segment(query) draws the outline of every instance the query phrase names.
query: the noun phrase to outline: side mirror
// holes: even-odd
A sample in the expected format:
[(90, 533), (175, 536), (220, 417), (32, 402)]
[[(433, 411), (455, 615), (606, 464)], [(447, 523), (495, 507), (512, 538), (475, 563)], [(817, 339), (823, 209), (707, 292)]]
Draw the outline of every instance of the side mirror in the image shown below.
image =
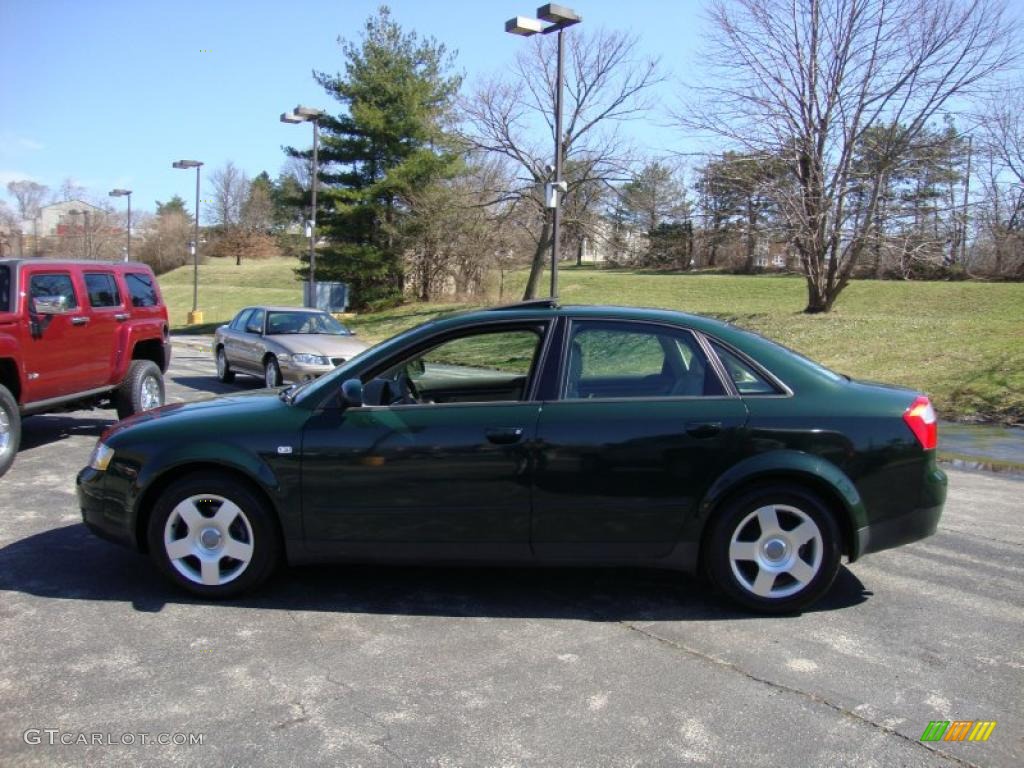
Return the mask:
[(37, 296), (32, 299), (32, 306), (34, 314), (43, 315), (54, 315), (66, 313), (66, 297), (59, 295), (53, 296)]
[(363, 395), (363, 386), (361, 381), (356, 378), (345, 380), (341, 385), (341, 398), (343, 405), (350, 407), (359, 407), (364, 404)]

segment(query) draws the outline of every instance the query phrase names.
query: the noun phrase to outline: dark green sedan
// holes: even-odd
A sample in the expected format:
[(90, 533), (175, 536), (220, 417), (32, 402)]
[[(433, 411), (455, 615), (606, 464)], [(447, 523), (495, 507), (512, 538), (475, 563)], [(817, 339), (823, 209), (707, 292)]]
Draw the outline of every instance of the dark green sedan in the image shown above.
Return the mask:
[(926, 396), (912, 391), (850, 380), (757, 335), (707, 318), (654, 309), (566, 306), (543, 301), (449, 316), (407, 331), (356, 356), (328, 375), (303, 385), (171, 405), (119, 422), (102, 436), (76, 482), (84, 521), (97, 534), (149, 553), (159, 569), (181, 587), (208, 598), (235, 595), (264, 582), (278, 564), (320, 561), (581, 564), (646, 566), (705, 573), (723, 593), (753, 610), (775, 613), (799, 611), (829, 590), (841, 561), (923, 538), (935, 532), (946, 494), (946, 476), (936, 465), (936, 416)]

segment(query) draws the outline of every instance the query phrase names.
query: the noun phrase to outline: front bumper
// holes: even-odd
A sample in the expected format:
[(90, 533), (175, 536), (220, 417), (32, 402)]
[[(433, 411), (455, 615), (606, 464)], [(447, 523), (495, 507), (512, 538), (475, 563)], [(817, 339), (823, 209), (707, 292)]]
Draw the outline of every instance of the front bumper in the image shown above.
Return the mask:
[(282, 377), (285, 381), (304, 382), (318, 377), (334, 370), (334, 365), (329, 365), (325, 366), (298, 364), (291, 362), (279, 361)]
[(76, 490), (84, 524), (97, 536), (134, 549), (138, 549), (138, 545), (123, 496), (117, 489), (117, 483), (112, 482), (107, 473), (87, 467), (76, 476)]
[(922, 498), (923, 505), (904, 514), (869, 524), (856, 530), (857, 550), (860, 555), (881, 551), (923, 539), (935, 533), (939, 522), (946, 498), (948, 479), (941, 469), (935, 468), (929, 471), (923, 491)]

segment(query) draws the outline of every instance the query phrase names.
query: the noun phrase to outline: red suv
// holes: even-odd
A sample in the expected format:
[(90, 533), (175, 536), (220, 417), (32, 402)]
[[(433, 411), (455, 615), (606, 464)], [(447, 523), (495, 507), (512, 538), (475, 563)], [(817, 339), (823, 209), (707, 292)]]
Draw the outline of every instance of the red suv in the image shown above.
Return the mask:
[(152, 270), (142, 263), (0, 259), (0, 476), (12, 465), (21, 437), (21, 417), (40, 413), (112, 405), (120, 418), (164, 404), (163, 375), (170, 361), (167, 311)]

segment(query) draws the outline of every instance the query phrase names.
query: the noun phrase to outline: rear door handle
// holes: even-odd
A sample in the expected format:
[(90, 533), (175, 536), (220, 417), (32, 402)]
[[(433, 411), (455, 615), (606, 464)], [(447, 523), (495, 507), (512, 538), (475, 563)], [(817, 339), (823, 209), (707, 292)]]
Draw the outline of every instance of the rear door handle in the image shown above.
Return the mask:
[(114, 316), (115, 320), (122, 322), (128, 320), (130, 316), (128, 313), (116, 313)]
[(721, 422), (691, 422), (686, 425), (686, 432), (691, 436), (697, 438), (706, 438), (716, 436), (721, 430), (722, 426)]
[(74, 325), (79, 326), (87, 324), (89, 321), (88, 317), (81, 316), (71, 317), (71, 323)]
[(495, 444), (513, 444), (519, 442), (524, 432), (523, 428), (515, 427), (508, 427), (506, 428), (489, 428), (485, 430), (485, 434), (488, 441)]

